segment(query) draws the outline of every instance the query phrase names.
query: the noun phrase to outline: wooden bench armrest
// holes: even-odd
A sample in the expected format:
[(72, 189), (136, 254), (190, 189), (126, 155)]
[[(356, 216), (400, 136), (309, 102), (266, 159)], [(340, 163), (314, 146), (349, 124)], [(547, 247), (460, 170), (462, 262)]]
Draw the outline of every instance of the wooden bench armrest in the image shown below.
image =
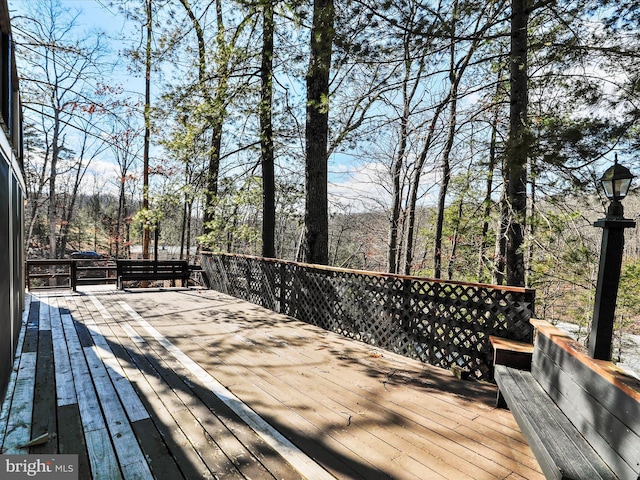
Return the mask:
[(531, 370), (531, 366), (534, 348), (533, 344), (526, 343), (518, 341), (490, 335), (490, 342), (494, 350), (494, 365), (505, 365), (511, 367), (529, 371)]

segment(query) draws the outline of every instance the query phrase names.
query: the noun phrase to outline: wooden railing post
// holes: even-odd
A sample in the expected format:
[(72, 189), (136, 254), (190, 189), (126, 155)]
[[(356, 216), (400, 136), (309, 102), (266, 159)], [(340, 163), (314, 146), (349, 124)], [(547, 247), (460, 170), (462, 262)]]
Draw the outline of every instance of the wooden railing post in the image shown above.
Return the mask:
[(77, 290), (77, 272), (78, 274), (77, 266), (77, 262), (72, 260), (70, 264), (70, 284), (72, 291), (76, 292)]
[(27, 290), (31, 291), (31, 279), (30, 272), (31, 262), (27, 260), (26, 263), (26, 273), (25, 278), (26, 276), (26, 282)]
[(280, 274), (280, 290), (279, 313), (286, 314), (287, 308), (285, 304), (286, 300), (286, 294), (285, 290), (286, 286), (286, 277), (285, 279), (286, 271), (286, 264), (282, 261), (279, 266)]

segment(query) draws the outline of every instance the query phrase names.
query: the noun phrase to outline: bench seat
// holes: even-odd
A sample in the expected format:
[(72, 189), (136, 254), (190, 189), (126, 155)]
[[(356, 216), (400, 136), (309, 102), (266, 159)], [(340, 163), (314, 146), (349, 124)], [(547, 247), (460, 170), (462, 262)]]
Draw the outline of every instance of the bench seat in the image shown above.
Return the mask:
[(589, 444), (556, 404), (550, 398), (531, 373), (502, 365), (496, 365), (494, 376), (503, 397), (531, 447), (547, 479), (578, 480), (590, 480), (609, 479), (614, 480), (618, 478)]

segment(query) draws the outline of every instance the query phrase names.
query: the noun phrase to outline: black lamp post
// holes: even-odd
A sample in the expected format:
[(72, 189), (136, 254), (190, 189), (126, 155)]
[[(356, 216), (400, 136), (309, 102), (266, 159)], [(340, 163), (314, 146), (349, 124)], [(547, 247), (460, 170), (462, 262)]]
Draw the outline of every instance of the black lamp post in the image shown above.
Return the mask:
[(614, 166), (607, 169), (600, 180), (606, 195), (611, 201), (607, 211), (606, 217), (595, 222), (594, 226), (603, 228), (599, 268), (595, 298), (593, 320), (589, 340), (589, 354), (592, 358), (611, 361), (613, 329), (618, 289), (621, 269), (624, 244), (624, 229), (636, 227), (636, 221), (623, 218), (623, 209), (621, 201), (627, 195), (634, 175), (625, 167), (618, 164), (616, 155)]

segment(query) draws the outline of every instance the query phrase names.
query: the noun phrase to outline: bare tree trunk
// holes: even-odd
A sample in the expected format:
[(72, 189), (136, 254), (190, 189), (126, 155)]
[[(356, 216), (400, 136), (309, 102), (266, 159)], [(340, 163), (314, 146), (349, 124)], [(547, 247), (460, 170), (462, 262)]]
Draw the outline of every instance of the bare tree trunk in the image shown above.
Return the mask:
[(451, 177), (450, 158), (457, 125), (457, 99), (459, 80), (464, 70), (456, 71), (456, 41), (455, 36), (458, 5), (456, 0), (454, 4), (450, 31), (451, 29), (449, 76), (450, 85), (449, 104), (449, 117), (447, 139), (442, 155), (441, 167), (442, 177), (440, 184), (434, 244), (434, 278), (441, 278), (442, 260), (442, 239), (444, 223), (444, 217), (446, 205), (446, 198)]
[(188, 205), (187, 219), (186, 236), (186, 245), (187, 249), (186, 254), (186, 260), (189, 261), (191, 253), (190, 249), (191, 245), (191, 221), (193, 206), (193, 199), (190, 199)]
[(449, 121), (447, 139), (442, 155), (442, 161), (441, 165), (442, 173), (438, 198), (438, 205), (434, 244), (434, 278), (441, 278), (442, 262), (442, 241), (446, 203), (446, 198), (451, 177), (450, 158), (457, 125), (457, 119), (456, 115), (457, 111), (457, 88), (452, 85), (453, 90), (451, 96), (450, 102)]
[[(478, 260), (477, 281), (482, 283), (485, 279), (484, 270), (485, 272), (487, 243), (492, 205), (493, 178), (495, 169), (496, 159), (496, 150), (499, 114), (499, 109), (496, 105), (494, 108), (494, 114), (492, 118), (490, 146), (489, 151), (489, 161), (487, 167), (485, 194), (483, 202), (484, 206), (482, 231), (481, 238), (481, 243)], [(502, 77), (502, 69), (499, 69), (496, 91), (496, 96), (499, 96)]]
[[(88, 155), (87, 146), (88, 136), (86, 132), (83, 138), (82, 144), (78, 158), (74, 179), (68, 203), (66, 205), (65, 210), (62, 216), (62, 220), (60, 240), (60, 251), (65, 253), (70, 228), (72, 224), (80, 186), (83, 180), (91, 160), (89, 153)], [(83, 161), (89, 157), (86, 164)]]
[(303, 254), (305, 262), (320, 264), (328, 264), (328, 219), (327, 186), (328, 177), (327, 166), (329, 95), (329, 80), (334, 30), (334, 7), (333, 0), (314, 0), (314, 8), (310, 44), (310, 58), (307, 76), (307, 101), (305, 138), (306, 142), (306, 160), (305, 165), (306, 191)]
[(49, 142), (45, 142), (46, 144), (45, 150), (43, 156), (43, 161), (40, 167), (38, 175), (37, 188), (35, 192), (31, 192), (28, 196), (28, 201), (30, 204), (31, 212), (25, 244), (28, 249), (32, 242), (33, 233), (37, 220), (41, 210), (47, 202), (43, 198), (43, 194), (45, 190), (45, 186), (47, 179), (46, 172), (49, 165), (48, 161), (50, 153), (50, 147)]
[(500, 218), (498, 224), (496, 239), (494, 268), (492, 278), (492, 283), (499, 285), (503, 285), (504, 281), (506, 268), (506, 259), (507, 239), (509, 224), (509, 209), (506, 197), (506, 191), (503, 185), (500, 201)]
[(510, 116), (505, 175), (505, 179), (510, 218), (509, 227), (507, 231), (507, 248), (506, 252), (507, 270), (507, 285), (525, 286), (525, 271), (523, 246), (527, 209), (527, 162), (529, 146), (528, 121), (528, 80), (527, 63), (528, 41), (527, 36), (529, 9), (528, 0), (512, 0), (510, 72)]
[(52, 141), (52, 151), (50, 171), (49, 182), (49, 240), (50, 258), (58, 258), (57, 251), (57, 234), (56, 236), (58, 211), (57, 206), (57, 193), (56, 189), (57, 169), (57, 165), (61, 148), (59, 144), (60, 138), (60, 124), (59, 111), (55, 104), (55, 99), (52, 98), (54, 117), (54, 127)]
[(131, 244), (130, 239), (131, 227), (131, 223), (129, 220), (129, 215), (130, 213), (128, 207), (130, 203), (125, 200), (123, 220), (124, 222), (124, 243), (123, 241), (124, 258), (131, 258)]
[(426, 160), (431, 148), (435, 133), (437, 122), (442, 112), (448, 103), (450, 98), (448, 94), (446, 97), (436, 108), (429, 126), (428, 133), (417, 161), (412, 174), (409, 189), (409, 196), (407, 208), (407, 219), (405, 249), (404, 275), (408, 275), (411, 273), (413, 258), (413, 248), (417, 200), (420, 181)]
[[(534, 238), (536, 223), (536, 183), (535, 168), (532, 166), (531, 183), (531, 200), (529, 208), (529, 217), (530, 221), (528, 222), (529, 238)], [(535, 246), (534, 242), (528, 242), (527, 261), (525, 265), (525, 286), (529, 286), (531, 266), (532, 264), (535, 252)]]
[(262, 229), (262, 256), (268, 258), (275, 258), (275, 189), (274, 150), (272, 116), (272, 109), (273, 87), (272, 80), (273, 74), (274, 10), (271, 0), (264, 0), (263, 5), (263, 41), (261, 71), (260, 132), (263, 194)]
[(29, 221), (25, 243), (26, 248), (29, 249), (32, 242), (34, 231), (35, 226), (39, 215), (39, 211), (41, 206), (38, 201), (39, 198), (31, 198), (27, 201), (31, 202), (31, 215)]
[[(449, 77), (451, 85), (446, 97), (436, 106), (423, 148), (419, 156), (411, 181), (408, 208), (408, 217), (407, 236), (405, 244), (406, 253), (404, 273), (408, 275), (411, 271), (413, 259), (413, 239), (415, 231), (415, 214), (419, 184), (425, 162), (433, 141), (437, 121), (447, 105), (450, 105), (450, 113), (447, 143), (442, 155), (443, 182), (441, 186), (439, 197), (439, 210), (436, 230), (443, 221), (444, 207), (450, 174), (449, 158), (453, 144), (456, 126), (457, 98), (459, 84), (472, 57), (481, 42), (482, 35), (476, 35), (473, 40), (463, 58), (457, 60), (455, 56), (456, 52), (455, 25), (458, 10), (456, 1), (454, 8), (454, 14), (452, 14)], [(442, 229), (440, 225), (440, 234), (436, 233), (436, 238), (440, 237), (440, 246), (436, 242), (434, 256), (437, 264), (433, 267), (440, 277), (441, 265), (441, 243)], [(475, 27), (477, 32), (482, 30), (481, 24), (482, 16), (478, 16)]]
[(419, 83), (416, 79), (413, 87), (409, 90), (409, 85), (412, 75), (412, 50), (409, 37), (405, 35), (404, 42), (404, 64), (405, 68), (402, 86), (403, 110), (400, 125), (399, 147), (391, 169), (392, 189), (392, 199), (387, 260), (387, 270), (391, 273), (398, 273), (400, 266), (401, 249), (403, 236), (400, 227), (400, 220), (402, 208), (402, 186), (401, 179), (402, 167), (405, 161), (408, 138), (408, 131), (411, 103)]
[[(144, 135), (143, 168), (143, 192), (142, 209), (146, 214), (149, 209), (149, 169), (151, 118), (151, 95), (150, 91), (151, 87), (152, 49), (152, 29), (153, 21), (152, 0), (146, 0), (146, 17), (147, 23), (145, 77), (145, 94), (144, 117), (145, 128)], [(150, 233), (148, 221), (143, 221), (143, 258), (148, 260), (149, 256)]]
[[(226, 32), (222, 10), (221, 0), (216, 0), (216, 7), (217, 30), (216, 43), (218, 51), (218, 60), (216, 66), (218, 80), (215, 90), (215, 96), (212, 98), (208, 89), (206, 75), (206, 53), (204, 47), (204, 40), (202, 36), (202, 31), (195, 17), (190, 14), (198, 35), (199, 51), (199, 84), (206, 102), (212, 112), (207, 118), (210, 125), (211, 135), (211, 141), (206, 181), (205, 204), (203, 218), (205, 233), (209, 233), (211, 228), (208, 224), (214, 219), (218, 193), (218, 185), (220, 162), (220, 155), (222, 143), (222, 131), (226, 110), (226, 98), (228, 91), (228, 82), (230, 71), (227, 42), (225, 38)], [(185, 5), (187, 0), (181, 0)]]
[(186, 193), (183, 205), (183, 210), (181, 230), (181, 238), (179, 258), (180, 260), (184, 259), (185, 242), (186, 228), (188, 209), (188, 203)]
[[(125, 177), (121, 178), (121, 183), (119, 191), (119, 198), (115, 232), (115, 258), (121, 258), (121, 250), (123, 234), (123, 227), (125, 212), (126, 205), (125, 188)], [(144, 250), (143, 252), (143, 259), (144, 257)]]
[(398, 153), (392, 169), (392, 200), (389, 235), (388, 241), (387, 270), (390, 273), (398, 273), (399, 263), (398, 264), (399, 256), (400, 242), (399, 231), (401, 204), (401, 195), (400, 180), (401, 168), (403, 161)]
[(457, 217), (455, 221), (455, 226), (454, 231), (452, 236), (451, 249), (448, 265), (447, 277), (449, 280), (453, 280), (454, 273), (456, 261), (457, 249), (459, 239), (459, 235), (460, 223), (462, 218), (464, 201), (464, 195), (462, 195), (458, 204)]

